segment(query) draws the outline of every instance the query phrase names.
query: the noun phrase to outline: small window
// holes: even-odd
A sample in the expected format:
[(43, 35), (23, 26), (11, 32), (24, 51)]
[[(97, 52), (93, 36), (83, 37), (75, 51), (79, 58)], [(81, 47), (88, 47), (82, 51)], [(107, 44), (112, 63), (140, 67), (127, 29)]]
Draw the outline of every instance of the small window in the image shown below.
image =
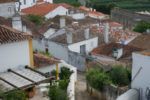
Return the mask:
[(26, 5), (26, 0), (24, 0), (24, 5)]
[(33, 0), (33, 3), (35, 3), (35, 0)]
[(12, 13), (11, 12), (11, 7), (8, 7), (8, 12)]
[(82, 54), (86, 54), (86, 45), (81, 45), (80, 48), (80, 53)]

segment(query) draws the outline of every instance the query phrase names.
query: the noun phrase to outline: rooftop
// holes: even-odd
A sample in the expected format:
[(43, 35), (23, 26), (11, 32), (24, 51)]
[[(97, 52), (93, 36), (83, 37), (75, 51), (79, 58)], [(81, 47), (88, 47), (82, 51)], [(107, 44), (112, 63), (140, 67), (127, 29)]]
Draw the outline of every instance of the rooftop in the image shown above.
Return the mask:
[(26, 40), (31, 38), (31, 36), (30, 35), (16, 30), (6, 26), (2, 25), (0, 25), (0, 44), (10, 43), (15, 42)]
[(33, 85), (35, 85), (47, 80), (47, 79), (44, 74), (43, 74), (28, 67), (26, 67), (24, 68), (13, 69), (9, 69), (7, 70), (9, 71), (0, 73), (0, 86), (2, 86), (4, 91), (5, 92), (18, 88), (24, 89), (29, 87)]
[(44, 16), (58, 7), (58, 5), (49, 3), (40, 3), (42, 4), (37, 4), (31, 7), (29, 7), (24, 9), (23, 8), (21, 12), (25, 13), (26, 14), (32, 14), (42, 16)]
[(141, 35), (137, 37), (129, 43), (129, 45), (141, 48), (146, 49), (150, 49), (150, 34), (143, 34), (145, 35)]
[(44, 16), (58, 7), (61, 6), (67, 9), (73, 6), (70, 5), (65, 3), (63, 3), (55, 4), (43, 2), (44, 3), (40, 3), (35, 5), (34, 6), (23, 9), (22, 10), (21, 12), (27, 14), (32, 14), (42, 16)]
[(113, 57), (113, 51), (114, 49), (118, 49), (122, 48), (123, 50), (123, 54), (121, 58), (125, 58), (130, 56), (133, 54), (131, 53), (136, 51), (140, 51), (144, 50), (136, 47), (135, 47), (127, 45), (123, 45), (118, 43), (111, 43), (107, 44), (104, 44), (94, 49), (91, 53), (91, 54), (96, 55), (103, 55), (111, 57)]
[(56, 64), (60, 62), (59, 60), (53, 57), (50, 57), (40, 53), (34, 53), (34, 63), (36, 67), (44, 67)]

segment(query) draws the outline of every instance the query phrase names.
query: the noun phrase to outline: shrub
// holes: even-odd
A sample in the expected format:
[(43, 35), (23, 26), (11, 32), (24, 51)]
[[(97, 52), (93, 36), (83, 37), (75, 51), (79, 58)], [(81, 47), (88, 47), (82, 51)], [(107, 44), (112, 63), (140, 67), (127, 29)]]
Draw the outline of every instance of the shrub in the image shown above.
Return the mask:
[(6, 94), (5, 94), (2, 96), (3, 100), (26, 100), (26, 95), (24, 91), (20, 90), (16, 90), (9, 92)]
[(133, 31), (143, 33), (144, 31), (145, 33), (147, 29), (150, 29), (150, 23), (143, 21), (141, 21), (138, 23), (137, 24), (133, 30)]
[(52, 76), (56, 76), (56, 70), (52, 70), (51, 73)]
[(69, 80), (67, 79), (63, 79), (65, 80), (59, 80), (59, 87), (63, 90), (67, 90), (68, 84), (69, 84)]
[(41, 25), (42, 23), (44, 18), (40, 17), (42, 16), (34, 15), (31, 14), (27, 16), (29, 20), (36, 24), (37, 25)]
[(103, 91), (103, 86), (110, 83), (109, 76), (101, 70), (95, 69), (91, 69), (87, 72), (86, 77), (86, 79), (90, 86), (96, 89), (101, 91), (102, 89)]
[(50, 86), (49, 90), (49, 94), (50, 100), (68, 100), (68, 97), (66, 91), (61, 89), (56, 85), (52, 85), (54, 86)]
[(59, 76), (61, 80), (65, 79), (69, 79), (71, 74), (74, 72), (69, 70), (71, 69), (64, 67), (63, 68), (62, 66), (61, 71)]
[(129, 79), (130, 75), (129, 77), (129, 72), (126, 70), (128, 69), (126, 69), (121, 66), (117, 66), (113, 67), (110, 73), (110, 77), (112, 81), (115, 85), (124, 86), (124, 85), (128, 85), (130, 81)]

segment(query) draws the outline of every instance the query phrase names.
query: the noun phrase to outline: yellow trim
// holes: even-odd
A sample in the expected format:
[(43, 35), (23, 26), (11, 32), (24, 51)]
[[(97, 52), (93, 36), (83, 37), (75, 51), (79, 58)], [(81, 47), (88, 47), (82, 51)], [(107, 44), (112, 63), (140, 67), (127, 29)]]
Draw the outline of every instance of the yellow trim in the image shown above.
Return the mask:
[(59, 72), (58, 63), (56, 65), (56, 80), (58, 80), (59, 76)]
[(34, 64), (33, 57), (33, 49), (32, 42), (32, 38), (28, 40), (29, 46), (29, 57), (30, 61), (30, 65), (33, 69)]

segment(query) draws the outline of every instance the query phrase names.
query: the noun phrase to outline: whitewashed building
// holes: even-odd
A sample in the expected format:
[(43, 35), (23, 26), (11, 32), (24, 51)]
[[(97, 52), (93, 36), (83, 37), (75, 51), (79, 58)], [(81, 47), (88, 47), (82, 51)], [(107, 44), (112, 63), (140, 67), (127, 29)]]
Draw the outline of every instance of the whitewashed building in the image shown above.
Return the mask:
[(57, 4), (45, 3), (40, 3), (42, 4), (38, 4), (31, 7), (26, 8), (21, 10), (22, 13), (28, 15), (28, 14), (32, 14), (42, 16), (46, 18), (46, 19), (53, 18), (58, 15), (67, 15), (68, 13), (68, 9), (62, 5)]
[(12, 1), (8, 0), (0, 0), (0, 16), (8, 18), (13, 16), (15, 13), (15, 0), (10, 0)]
[(27, 65), (29, 66), (33, 66), (33, 62), (32, 47), (32, 41), (31, 36), (30, 36), (27, 34), (23, 33), (19, 31), (17, 31), (6, 26), (4, 26), (0, 25), (0, 32), (1, 30), (0, 35), (0, 70), (1, 68), (0, 72), (6, 71), (9, 68), (14, 68)]
[(132, 55), (133, 60), (132, 73), (132, 82), (131, 87), (139, 90), (140, 96), (139, 96), (140, 98), (138, 99), (143, 100), (149, 100), (150, 98), (150, 87), (149, 83), (150, 81), (149, 76), (150, 70), (149, 65), (150, 67), (150, 52), (148, 49), (147, 51), (137, 52), (133, 53), (133, 57)]

